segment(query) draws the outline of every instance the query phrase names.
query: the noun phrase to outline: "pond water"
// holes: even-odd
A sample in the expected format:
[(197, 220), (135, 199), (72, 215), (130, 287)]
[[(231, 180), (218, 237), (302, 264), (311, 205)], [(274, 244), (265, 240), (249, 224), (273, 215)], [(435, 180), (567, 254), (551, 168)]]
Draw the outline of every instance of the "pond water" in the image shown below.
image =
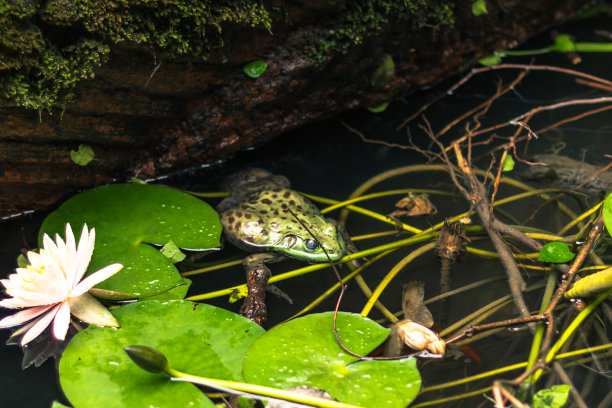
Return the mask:
[[(384, 113), (374, 114), (362, 109), (285, 134), (269, 145), (239, 153), (232, 159), (175, 174), (158, 182), (193, 191), (217, 191), (219, 181), (228, 174), (246, 167), (261, 167), (289, 178), (294, 189), (318, 196), (339, 200), (345, 199), (366, 180), (389, 169), (427, 162), (423, 155), (413, 150), (362, 141), (354, 129), (368, 138), (406, 145), (408, 141), (406, 129), (396, 130), (399, 124), (426, 102), (446, 90), (460, 78), (453, 78), (435, 87), (404, 98), (391, 104)], [(505, 122), (535, 107), (580, 98), (603, 96), (604, 92), (576, 84), (571, 76), (548, 71), (531, 72), (515, 89), (501, 97), (481, 119), (484, 126)], [(526, 360), (530, 344), (529, 330), (504, 332), (472, 344), (480, 362), (458, 352), (457, 358), (423, 364), (424, 387)], [(48, 361), (40, 367), (20, 370), (22, 353), (15, 346), (2, 346), (0, 350), (0, 359), (4, 372), (0, 384), (3, 391), (1, 406), (48, 407), (53, 399), (62, 400), (53, 361)], [(598, 165), (607, 164), (604, 154), (612, 154), (610, 114), (603, 113), (558, 128), (531, 142), (526, 156), (561, 148), (560, 154)], [(494, 95), (497, 80), (503, 79), (506, 83), (516, 78), (518, 70), (500, 70), (479, 75), (424, 113), (434, 129), (439, 130), (450, 121)], [(299, 311), (335, 283), (336, 279), (328, 268), (304, 276), (282, 282), (278, 285), (295, 300), (292, 306), (269, 295), (270, 324), (278, 323)], [(45, 215), (36, 213), (1, 223), (0, 275), (10, 274), (21, 248), (35, 248), (38, 229)], [(427, 254), (410, 263), (384, 292), (381, 300), (393, 313), (401, 310), (402, 283), (412, 280), (424, 281), (427, 299), (439, 294), (439, 263), (433, 254)], [(432, 312), (451, 323), (508, 293), (505, 279), (431, 305)], [(484, 259), (470, 254), (452, 268), (451, 288), (457, 288), (483, 279), (506, 276), (498, 261)], [(579, 70), (611, 80), (612, 57), (607, 54), (585, 54), (581, 64), (574, 65), (562, 54), (537, 56), (534, 63)], [(413, 173), (391, 179), (376, 186), (375, 191), (404, 188), (417, 188), (456, 191), (447, 175), (439, 171)], [(244, 283), (244, 271), (238, 266), (193, 278), (190, 294), (208, 292)], [(417, 228), (423, 229), (470, 209), (465, 200), (456, 197), (432, 196), (439, 213), (431, 217), (402, 220)], [(604, 41), (593, 33), (594, 29), (610, 27), (610, 17), (568, 23), (557, 30), (573, 34), (580, 41)], [(356, 214), (350, 214), (346, 227), (353, 236), (393, 230), (393, 226)], [(371, 288), (375, 288), (391, 267), (419, 245), (405, 248), (367, 270), (364, 277)], [(534, 130), (593, 108), (581, 106), (573, 108), (547, 111), (529, 123)], [(556, 230), (569, 220), (548, 207), (539, 213), (530, 225)], [(367, 300), (355, 283), (350, 282), (341, 310), (359, 312)], [(594, 407), (610, 389), (611, 381), (601, 375), (589, 379), (594, 390), (586, 401)], [(504, 209), (522, 221), (529, 215), (543, 200), (529, 198)], [(389, 213), (401, 195), (365, 202), (364, 207), (383, 214)], [(417, 127), (424, 122), (418, 119), (409, 125), (414, 144), (426, 149), (430, 139)], [(221, 253), (204, 258), (200, 262), (211, 262), (242, 254), (238, 249), (228, 248)], [(369, 248), (398, 238), (393, 236), (357, 241), (359, 249)], [(303, 266), (295, 260), (271, 265), (273, 275)], [(533, 49), (550, 45), (550, 33), (545, 33), (522, 48)], [(207, 302), (236, 312), (239, 306), (222, 297)], [(586, 370), (575, 369), (569, 372), (580, 390)], [(314, 311), (332, 310), (336, 300), (335, 295), (317, 307)], [(540, 292), (535, 292), (526, 297), (532, 309), (538, 308)], [(510, 306), (495, 315), (495, 319), (515, 316), (516, 310)], [(474, 158), (485, 152), (501, 140), (494, 140), (491, 144), (474, 148)], [(456, 128), (445, 137), (444, 142), (463, 136), (463, 128)], [(586, 199), (567, 201), (577, 211), (586, 208)], [(542, 274), (530, 271), (528, 284), (540, 282)], [(470, 391), (485, 387), (491, 383), (489, 379), (469, 386)], [(482, 169), (490, 164), (490, 156), (485, 154), (477, 163)], [(498, 199), (514, 194), (518, 190), (505, 188), (499, 193)], [(503, 128), (497, 134), (504, 137), (511, 136), (516, 128)], [(492, 249), (476, 237), (472, 245), (479, 248)], [(485, 400), (481, 396), (464, 404), (473, 407)], [(435, 398), (439, 395), (432, 391), (416, 401)], [(0, 343), (4, 344), (10, 331), (0, 331)], [(375, 308), (369, 316), (379, 320), (382, 316)], [(507, 62), (529, 63), (529, 59), (517, 58)], [(519, 164), (515, 174), (526, 166)], [(340, 212), (335, 211), (329, 216), (337, 217)], [(524, 142), (518, 151), (523, 155)], [(219, 201), (207, 200), (213, 206)]]

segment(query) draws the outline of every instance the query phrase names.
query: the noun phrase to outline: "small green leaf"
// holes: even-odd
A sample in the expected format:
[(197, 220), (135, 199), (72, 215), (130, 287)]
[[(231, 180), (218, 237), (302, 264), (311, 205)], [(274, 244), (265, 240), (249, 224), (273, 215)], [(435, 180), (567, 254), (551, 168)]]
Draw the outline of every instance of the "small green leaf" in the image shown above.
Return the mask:
[(229, 301), (230, 303), (234, 303), (239, 300), (248, 296), (248, 289), (245, 287), (240, 287), (232, 290), (230, 294)]
[(505, 172), (509, 172), (513, 170), (515, 166), (515, 162), (512, 156), (511, 155), (507, 155), (505, 159), (502, 167), (502, 171)]
[(85, 166), (91, 162), (94, 158), (94, 152), (92, 148), (88, 145), (80, 144), (77, 150), (73, 150), (70, 152), (70, 156), (73, 162), (81, 166)]
[(474, 1), (473, 1), (471, 9), (474, 16), (478, 16), (489, 13), (488, 12), (486, 6), (486, 1), (484, 0), (476, 0)]
[(392, 80), (395, 73), (395, 67), (394, 62), (390, 54), (385, 54), (377, 68), (373, 72), (370, 83), (374, 87), (381, 87), (388, 83)]
[(258, 60), (259, 61), (254, 61), (250, 62), (243, 66), (243, 72), (251, 78), (259, 78), (266, 70), (268, 66), (266, 62)]
[(576, 46), (574, 40), (570, 35), (564, 34), (560, 34), (555, 37), (554, 44), (551, 49), (558, 52), (565, 53), (576, 50)]
[(19, 268), (26, 268), (29, 264), (29, 262), (24, 254), (20, 254), (17, 258), (17, 264)]
[(159, 251), (165, 256), (173, 263), (177, 263), (185, 259), (186, 255), (182, 252), (180, 250), (172, 240), (169, 240)]
[(610, 193), (606, 198), (603, 205), (603, 209), (602, 214), (604, 221), (605, 225), (609, 235), (612, 235), (612, 193)]
[(383, 103), (373, 106), (367, 108), (370, 112), (375, 113), (380, 113), (386, 110), (389, 104), (388, 102), (383, 102)]
[(135, 177), (131, 177), (130, 180), (132, 183), (137, 184), (147, 184), (146, 181), (140, 179)]
[(57, 401), (53, 401), (51, 408), (70, 408), (70, 407), (61, 403)]
[(540, 251), (538, 256), (538, 260), (542, 262), (565, 263), (572, 260), (576, 255), (570, 251), (567, 243), (563, 242), (550, 242), (542, 247)]
[(496, 54), (483, 58), (478, 61), (481, 65), (486, 66), (492, 66), (500, 64), (502, 62), (502, 58), (499, 54)]
[(566, 403), (571, 386), (563, 384), (564, 385), (555, 385), (548, 389), (544, 389), (539, 391), (534, 395), (532, 408), (560, 408)]

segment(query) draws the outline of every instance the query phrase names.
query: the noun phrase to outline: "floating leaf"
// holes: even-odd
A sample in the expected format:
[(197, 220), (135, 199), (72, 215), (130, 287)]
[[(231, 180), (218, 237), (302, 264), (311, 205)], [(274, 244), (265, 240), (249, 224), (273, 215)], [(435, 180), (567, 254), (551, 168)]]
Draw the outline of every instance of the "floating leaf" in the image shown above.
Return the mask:
[(606, 228), (608, 232), (608, 234), (612, 236), (612, 193), (610, 193), (606, 198), (604, 202), (603, 207), (602, 214)]
[(567, 243), (563, 242), (550, 242), (543, 246), (538, 255), (538, 260), (542, 262), (565, 263), (571, 260), (575, 257), (575, 254), (570, 251)]
[(127, 305), (112, 311), (122, 326), (118, 329), (91, 326), (80, 332), (71, 340), (63, 354), (59, 366), (60, 383), (65, 394), (75, 408), (86, 407), (143, 407), (147, 406), (166, 407), (215, 407), (199, 389), (190, 383), (171, 381), (167, 376), (148, 373), (137, 366), (122, 349), (127, 346), (144, 345), (157, 349), (165, 355), (173, 368), (196, 375), (234, 381), (242, 381), (242, 358), (253, 341), (264, 332), (262, 328), (245, 318), (225, 310), (204, 304), (176, 300), (172, 301), (143, 301)]
[(481, 65), (486, 66), (492, 66), (500, 64), (502, 62), (502, 58), (499, 54), (496, 54), (483, 58), (478, 61)]
[[(333, 332), (333, 312), (314, 314), (293, 320), (273, 328), (258, 339), (249, 350), (245, 359), (243, 372), (247, 381), (259, 384), (281, 388), (305, 385), (327, 391), (332, 397), (344, 402), (366, 407), (405, 407), (415, 398), (420, 388), (421, 381), (415, 358), (387, 361), (360, 361), (355, 357), (345, 352), (337, 343)], [(357, 314), (345, 313), (338, 313), (338, 333), (344, 344), (352, 351), (365, 356), (382, 343), (391, 331), (368, 319)]]
[(382, 59), (380, 63), (374, 71), (371, 78), (370, 84), (374, 87), (381, 87), (385, 85), (391, 81), (395, 73), (395, 67), (394, 62), (390, 54), (385, 54)]
[(161, 246), (172, 240), (181, 248), (201, 250), (219, 246), (221, 228), (217, 213), (206, 203), (183, 192), (159, 185), (115, 184), (90, 190), (70, 198), (46, 218), (41, 228), (39, 240), (43, 233), (64, 235), (65, 223), (71, 223), (73, 231), (81, 231), (83, 223), (96, 229), (96, 244), (88, 271), (94, 271), (117, 261), (125, 266), (121, 271), (97, 286), (98, 288), (137, 295), (143, 297), (159, 296), (163, 298), (184, 297), (190, 281), (181, 277), (172, 262), (158, 251), (152, 244)]
[(585, 298), (594, 296), (604, 292), (612, 288), (612, 268), (609, 268), (584, 277), (581, 279), (573, 283), (572, 287), (564, 294), (564, 298)]
[(509, 172), (513, 170), (515, 166), (515, 162), (512, 156), (511, 155), (507, 155), (505, 159), (502, 167), (502, 171), (505, 172)]
[(571, 386), (563, 384), (564, 385), (555, 385), (550, 388), (541, 390), (536, 393), (533, 398), (533, 408), (560, 408), (566, 403)]
[(574, 40), (570, 35), (564, 34), (558, 34), (554, 40), (554, 44), (551, 49), (558, 52), (565, 53), (576, 50), (576, 46)]
[(388, 102), (383, 102), (383, 103), (373, 106), (367, 108), (370, 112), (375, 113), (380, 113), (386, 110), (389, 104)]
[(78, 165), (85, 166), (91, 162), (94, 158), (94, 152), (92, 148), (88, 145), (80, 144), (77, 150), (71, 150), (70, 155), (72, 161)]
[(471, 11), (474, 16), (478, 16), (489, 13), (486, 7), (486, 1), (484, 0), (474, 0), (472, 4)]
[(266, 70), (268, 66), (266, 62), (258, 60), (259, 61), (254, 61), (250, 62), (243, 66), (243, 72), (251, 78), (259, 78)]
[(20, 268), (26, 268), (28, 264), (29, 266), (29, 262), (28, 260), (24, 254), (20, 254), (17, 258), (17, 266)]
[(169, 240), (159, 251), (165, 256), (173, 263), (177, 263), (185, 259), (186, 255), (182, 252), (180, 250), (172, 240)]

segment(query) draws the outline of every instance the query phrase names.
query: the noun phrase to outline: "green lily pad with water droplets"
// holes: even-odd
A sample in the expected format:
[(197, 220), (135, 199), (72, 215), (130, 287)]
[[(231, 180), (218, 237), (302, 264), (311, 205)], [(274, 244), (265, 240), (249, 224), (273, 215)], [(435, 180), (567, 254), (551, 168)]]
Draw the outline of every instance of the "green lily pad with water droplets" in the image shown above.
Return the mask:
[(178, 248), (198, 250), (214, 248), (220, 245), (221, 227), (217, 213), (206, 203), (185, 193), (165, 186), (142, 184), (116, 184), (96, 188), (73, 196), (47, 217), (40, 228), (39, 243), (44, 232), (54, 238), (56, 233), (65, 239), (65, 224), (70, 223), (78, 243), (83, 223), (96, 230), (95, 248), (88, 270), (92, 272), (112, 263), (120, 263), (125, 266), (120, 272), (99, 284), (97, 288), (126, 293), (134, 294), (141, 298), (184, 298), (191, 281), (181, 277), (172, 260), (163, 255), (155, 245), (162, 246), (172, 240)]
[[(245, 359), (243, 372), (247, 381), (258, 384), (280, 388), (304, 385), (325, 390), (333, 397), (343, 402), (365, 407), (405, 407), (415, 398), (420, 388), (421, 380), (414, 358), (386, 361), (363, 361), (357, 362), (358, 358), (347, 353), (337, 344), (333, 331), (333, 312), (314, 314), (293, 320), (273, 328), (256, 340), (249, 350)], [(338, 316), (338, 333), (344, 344), (355, 353), (366, 355), (380, 345), (391, 331), (360, 315), (341, 312)]]
[(157, 349), (166, 356), (172, 368), (195, 375), (234, 381), (242, 381), (242, 359), (248, 348), (264, 331), (260, 326), (243, 317), (216, 307), (179, 300), (169, 301), (143, 301), (130, 304), (112, 311), (122, 327), (117, 329), (105, 327), (90, 326), (76, 335), (69, 343), (60, 360), (59, 371), (60, 383), (65, 394), (75, 408), (86, 407), (122, 408), (129, 407), (214, 407), (213, 403), (195, 386), (189, 383), (171, 381), (165, 374), (151, 374), (138, 367), (122, 349), (127, 346), (144, 345)]

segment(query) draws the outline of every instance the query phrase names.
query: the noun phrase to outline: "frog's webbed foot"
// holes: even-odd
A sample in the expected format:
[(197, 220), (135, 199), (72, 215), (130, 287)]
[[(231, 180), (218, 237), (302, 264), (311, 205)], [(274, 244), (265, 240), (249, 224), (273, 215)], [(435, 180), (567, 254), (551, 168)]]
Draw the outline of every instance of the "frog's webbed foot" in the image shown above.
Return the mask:
[(263, 325), (267, 319), (267, 311), (265, 301), (268, 280), (272, 274), (266, 263), (277, 262), (286, 258), (282, 255), (270, 253), (261, 253), (247, 256), (243, 261), (243, 265), (246, 271), (246, 275), (248, 293), (240, 309), (239, 313), (258, 324)]

